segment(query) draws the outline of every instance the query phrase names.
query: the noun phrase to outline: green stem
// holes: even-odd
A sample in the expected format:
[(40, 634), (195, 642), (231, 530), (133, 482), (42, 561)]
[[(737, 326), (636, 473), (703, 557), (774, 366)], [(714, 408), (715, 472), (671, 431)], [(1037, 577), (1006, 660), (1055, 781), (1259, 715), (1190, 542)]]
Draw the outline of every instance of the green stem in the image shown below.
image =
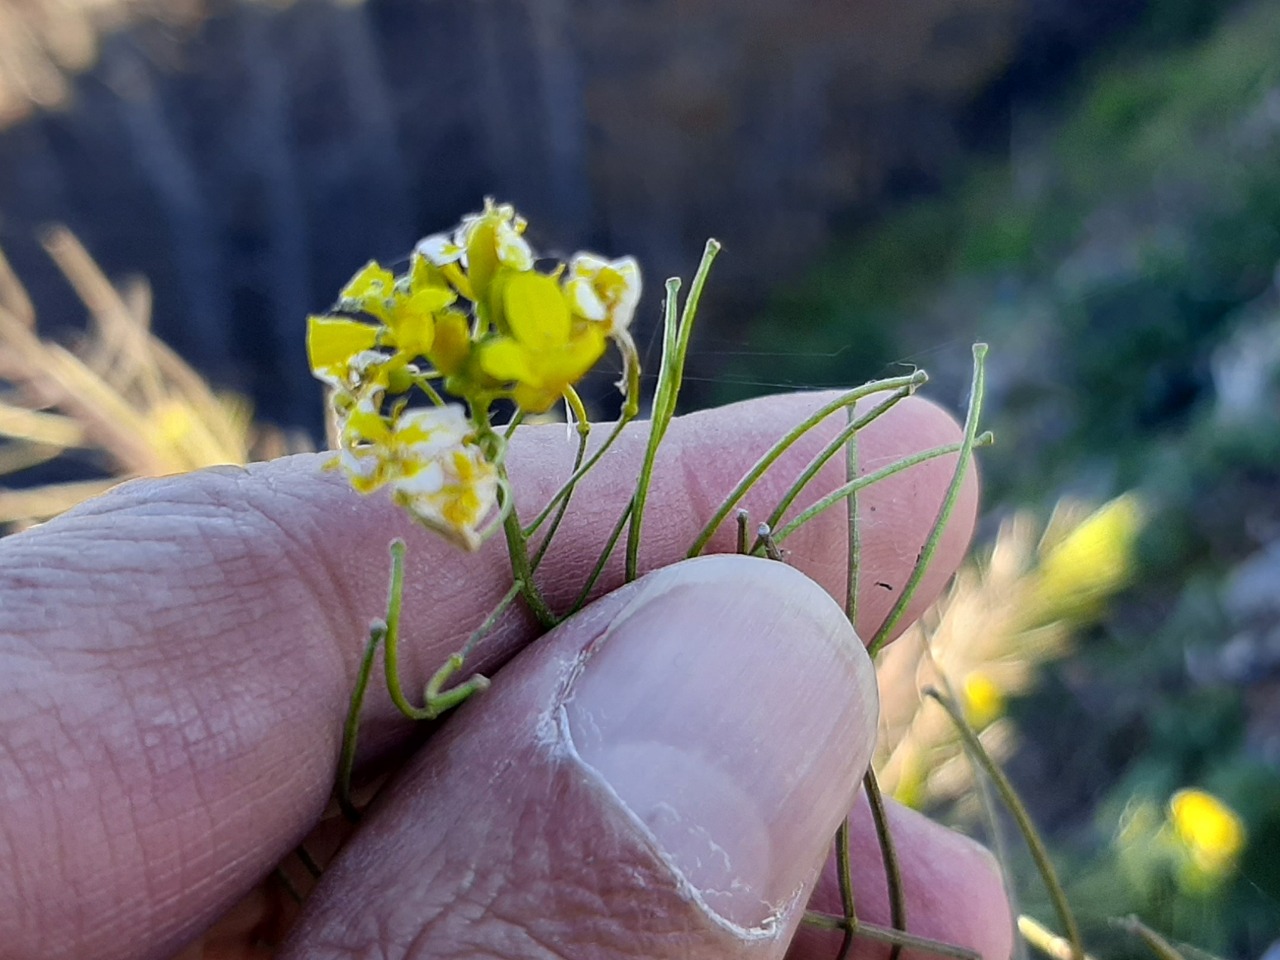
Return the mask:
[[(679, 392), (683, 379), (684, 367), (694, 324), (703, 291), (713, 263), (721, 248), (720, 243), (714, 239), (707, 239), (703, 254), (692, 281), (677, 323), (671, 333), (664, 337), (671, 353), (665, 350), (659, 373), (659, 385), (655, 393), (653, 421), (661, 423), (660, 440), (674, 415)], [(670, 298), (674, 298), (679, 286), (668, 287)]]
[(1185, 960), (1184, 954), (1178, 950), (1165, 938), (1144, 923), (1137, 916), (1131, 915), (1125, 918), (1112, 920), (1113, 923), (1132, 935), (1139, 937), (1161, 960)]
[(282, 886), (286, 893), (295, 904), (300, 906), (304, 903), (304, 898), (296, 886), (288, 876), (282, 867), (276, 867), (273, 874), (278, 883)]
[(687, 554), (691, 558), (700, 554), (725, 519), (766, 471), (801, 437), (833, 413), (873, 394), (897, 389), (914, 384), (918, 387), (927, 381), (927, 373), (918, 371), (912, 375), (868, 383), (845, 393), (821, 407), (781, 438), (757, 461), (732, 490), (694, 540)]
[(594, 566), (570, 610), (570, 614), (577, 612), (584, 606), (612, 553), (630, 516), (633, 501), (629, 501), (626, 507), (619, 517), (612, 531), (600, 553)]
[[(522, 594), (530, 610), (543, 628), (549, 629), (560, 622), (544, 599), (533, 578), (533, 572), (528, 551), (528, 540), (521, 525), (505, 466), (506, 441), (489, 424), (487, 408), (479, 411), (473, 411), (473, 420), (477, 427), (477, 441), (489, 460), (497, 466), (499, 473), (499, 489), (504, 492), (501, 508), (501, 522), (514, 581), (522, 584)], [(403, 547), (401, 543), (401, 563), (402, 567)]]
[(507, 592), (485, 619), (472, 633), (458, 654), (464, 658), (470, 655), (478, 644), (494, 627), (501, 616), (522, 591), (523, 585), (517, 581), (513, 583)]
[(521, 593), (530, 610), (544, 629), (549, 629), (555, 626), (559, 621), (546, 602), (533, 579), (533, 569), (528, 552), (528, 544), (513, 501), (503, 519), (503, 527), (514, 582), (521, 584)]
[(949, 715), (971, 757), (980, 765), (996, 788), (1021, 831), (1069, 942), (1073, 960), (1086, 960), (1078, 925), (1049, 856), (1027, 811), (1010, 782), (982, 745), (979, 739), (954, 703), (934, 688), (926, 688), (923, 693), (938, 702)]
[(371, 628), (369, 641), (365, 646), (344, 724), (336, 787), (336, 798), (344, 817), (353, 824), (359, 821), (359, 814), (351, 800), (351, 785), (357, 749), (360, 715), (378, 646), (385, 638), (386, 628), (384, 623), (376, 622)]
[[(897, 390), (862, 417), (852, 419), (853, 407), (845, 408), (850, 421), (813, 459), (780, 500), (765, 522), (772, 528), (776, 528), (794, 501), (823, 466), (848, 442), (852, 442), (857, 432), (881, 416), (913, 391), (909, 386)], [(857, 472), (852, 476), (847, 476), (845, 480), (854, 480)], [(855, 506), (851, 501), (850, 510)]]
[(962, 442), (953, 475), (934, 523), (905, 586), (899, 593), (896, 602), (868, 646), (869, 653), (874, 657), (885, 643), (905, 612), (928, 568), (953, 511), (966, 477), (978, 435), (978, 428), (985, 386), (985, 359), (988, 349), (986, 344), (980, 343), (973, 346), (973, 376)]
[(958, 452), (962, 445), (957, 443), (924, 451), (902, 459), (847, 483), (828, 494), (792, 519), (774, 534), (775, 540), (782, 541), (815, 517), (858, 491), (922, 463)]
[[(575, 413), (577, 420), (578, 443), (575, 455), (570, 481), (564, 488), (565, 494), (559, 501), (559, 506), (549, 528), (531, 561), (531, 569), (536, 571), (551, 543), (553, 538), (565, 515), (576, 482), (573, 478), (578, 476), (585, 456), (591, 429), (584, 406), (576, 391), (569, 387), (566, 391), (566, 400)], [(534, 523), (524, 529), (524, 535), (529, 538), (539, 522), (536, 518)], [(545, 510), (540, 516), (545, 516)]]
[(859, 923), (856, 913), (856, 904), (852, 881), (852, 869), (850, 845), (850, 832), (847, 817), (838, 827), (835, 839), (838, 882), (842, 909), (846, 923), (841, 946), (837, 955), (837, 960), (847, 960), (854, 944), (855, 934), (859, 928)]
[[(859, 920), (855, 922), (857, 937), (888, 944), (899, 944), (904, 947), (924, 951), (955, 960), (982, 960), (982, 956), (973, 950), (936, 940), (886, 928)], [(847, 930), (850, 925), (844, 918), (813, 911), (805, 911), (804, 922), (821, 929), (836, 931)]]
[(583, 461), (575, 460), (575, 470), (568, 479), (550, 499), (540, 512), (525, 528), (526, 535), (532, 535), (542, 525), (555, 509), (568, 499), (576, 485), (599, 461), (621, 434), (626, 426), (634, 418), (624, 413), (601, 446)]
[(381, 626), (384, 631), (384, 668), (388, 692), (393, 702), (403, 715), (414, 721), (431, 720), (460, 703), (473, 693), (486, 687), (489, 682), (483, 677), (474, 677), (452, 689), (441, 692), (442, 684), (462, 667), (462, 656), (455, 654), (434, 674), (426, 688), (424, 706), (416, 707), (410, 703), (405, 695), (399, 672), (398, 653), (399, 623), (402, 603), (405, 543), (398, 538), (391, 542), (392, 571), (386, 620)]
[(664, 306), (664, 346), (650, 422), (650, 427), (644, 455), (638, 474), (637, 481), (629, 506), (629, 522), (626, 548), (624, 580), (628, 582), (634, 579), (637, 573), (641, 528), (653, 467), (665, 428), (663, 421), (664, 411), (670, 406), (664, 395), (672, 390), (673, 377), (671, 372), (676, 364), (675, 352), (678, 341), (677, 301), (680, 284), (679, 278), (669, 278), (666, 284), (666, 296)]
[(446, 402), (430, 382), (431, 377), (429, 373), (428, 375), (420, 375), (414, 378), (413, 383), (419, 387), (427, 396), (435, 406), (440, 407), (446, 406)]
[(523, 409), (518, 409), (504, 431), (503, 436), (505, 441), (509, 441), (517, 428), (524, 422), (526, 414)]
[[(405, 716), (415, 720), (425, 719), (420, 710), (409, 703), (403, 692), (398, 665), (398, 631), (402, 602), (404, 570), (405, 542), (397, 538), (391, 542), (392, 570), (389, 589), (387, 615), (383, 624), (384, 642), (384, 666), (389, 694), (394, 704)], [(379, 629), (376, 623), (374, 629)]]
[[(898, 931), (906, 932), (907, 921), (905, 897), (900, 868), (883, 798), (873, 769), (868, 767), (864, 780), (864, 787), (867, 795), (882, 856), (889, 900), (892, 926)], [(901, 950), (901, 944), (895, 944), (891, 949), (889, 960), (898, 960)]]
[[(861, 529), (856, 490), (849, 494), (847, 508), (847, 542), (848, 548), (845, 613), (847, 618), (856, 630), (860, 585)], [(847, 483), (856, 480), (858, 471), (858, 446), (856, 430), (850, 430), (846, 450), (845, 470)], [(854, 422), (854, 407), (846, 409), (846, 417), (851, 428)]]
[(312, 877), (314, 879), (319, 879), (323, 872), (319, 865), (311, 855), (303, 844), (299, 844), (295, 849), (295, 853), (303, 866)]
[(641, 534), (648, 494), (658, 450), (676, 410), (690, 339), (700, 300), (711, 266), (721, 246), (715, 239), (709, 239), (678, 320), (675, 313), (680, 281), (674, 278), (666, 283), (667, 296), (664, 311), (664, 350), (656, 389), (648, 439), (633, 498), (626, 549), (625, 580), (629, 582), (637, 576)]

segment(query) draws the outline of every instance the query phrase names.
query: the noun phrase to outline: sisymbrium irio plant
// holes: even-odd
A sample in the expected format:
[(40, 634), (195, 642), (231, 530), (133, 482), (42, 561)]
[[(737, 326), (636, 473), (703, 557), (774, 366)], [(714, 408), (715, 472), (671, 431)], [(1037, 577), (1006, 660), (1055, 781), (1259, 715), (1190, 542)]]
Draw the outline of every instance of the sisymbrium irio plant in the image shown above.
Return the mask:
[[(525, 239), (526, 223), (511, 206), (487, 200), (482, 212), (465, 217), (456, 229), (421, 239), (401, 274), (370, 261), (346, 284), (330, 312), (308, 318), (307, 346), (311, 369), (328, 387), (334, 466), (363, 494), (385, 491), (418, 522), (471, 552), (501, 529), (509, 556), (513, 580), (501, 602), (425, 686), (420, 705), (410, 702), (399, 678), (397, 648), (406, 545), (393, 540), (387, 614), (372, 623), (346, 719), (336, 792), (344, 814), (359, 817), (349, 795), (362, 704), (378, 649), (382, 647), (388, 693), (403, 715), (416, 720), (433, 719), (488, 685), (481, 675), (450, 685), (471, 652), (512, 603), (521, 600), (546, 629), (582, 607), (625, 530), (625, 578), (635, 579), (652, 465), (674, 414), (699, 297), (720, 244), (710, 240), (683, 305), (678, 302), (680, 281), (667, 280), (660, 361), (644, 453), (635, 487), (576, 602), (566, 611), (553, 611), (537, 586), (536, 573), (579, 480), (600, 460), (639, 410), (641, 371), (630, 328), (641, 294), (640, 270), (634, 258), (611, 259), (587, 252), (548, 266)], [(952, 511), (975, 448), (990, 439), (978, 431), (985, 345), (974, 347), (974, 380), (963, 439), (866, 472), (857, 464), (857, 432), (928, 381), (923, 371), (865, 384), (834, 399), (777, 441), (738, 483), (688, 548), (690, 558), (702, 552), (723, 523), (737, 521), (739, 551), (782, 560), (784, 542), (795, 530), (829, 508), (847, 503), (850, 520), (847, 613), (854, 618), (859, 568), (858, 491), (926, 460), (955, 455), (954, 477), (915, 567), (886, 620), (870, 639), (873, 654), (883, 644), (911, 600)], [(560, 488), (528, 523), (518, 516), (504, 457), (510, 438), (529, 415), (544, 413), (563, 401), (578, 434), (576, 462)], [(844, 910), (841, 917), (814, 916), (812, 921), (844, 932), (846, 952), (854, 934), (953, 956), (969, 956), (966, 950), (907, 935), (895, 858), (873, 777), (868, 782), (884, 853), (896, 931), (873, 927), (856, 917), (845, 831), (838, 837)], [(750, 539), (746, 514), (737, 506), (756, 481), (807, 431), (835, 414), (846, 424), (808, 464)], [(605, 356), (611, 343), (621, 357), (623, 406), (617, 425), (588, 455), (590, 426), (575, 385)], [(791, 509), (809, 480), (841, 450), (847, 473), (847, 483), (801, 510)], [(494, 423), (497, 408), (515, 410), (500, 428)], [(874, 397), (879, 401), (854, 409), (856, 402)]]

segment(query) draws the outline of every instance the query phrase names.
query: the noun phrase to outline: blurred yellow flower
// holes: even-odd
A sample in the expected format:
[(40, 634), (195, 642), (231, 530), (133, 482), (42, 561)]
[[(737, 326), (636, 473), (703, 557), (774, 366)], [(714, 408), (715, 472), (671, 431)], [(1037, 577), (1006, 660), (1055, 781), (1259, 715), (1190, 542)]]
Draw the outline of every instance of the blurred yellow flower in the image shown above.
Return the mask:
[(1061, 619), (1082, 620), (1096, 615), (1108, 597), (1129, 583), (1133, 573), (1135, 544), (1145, 521), (1145, 511), (1139, 498), (1131, 493), (1113, 499), (1088, 517), (1059, 542), (1047, 548), (1035, 573), (1029, 599), (1029, 623), (1042, 624)]
[(919, 757), (914, 756), (905, 759), (897, 774), (891, 796), (902, 805), (918, 810), (923, 809), (928, 799), (927, 780), (927, 773)]
[(1190, 788), (1180, 790), (1170, 799), (1168, 816), (1178, 837), (1198, 868), (1213, 877), (1220, 878), (1232, 872), (1246, 842), (1246, 834), (1242, 821), (1232, 809), (1215, 796), (1203, 790)]
[(1005, 709), (1005, 697), (1000, 688), (988, 674), (976, 669), (966, 675), (962, 688), (964, 712), (967, 721), (975, 730), (980, 730), (988, 726), (1002, 715)]

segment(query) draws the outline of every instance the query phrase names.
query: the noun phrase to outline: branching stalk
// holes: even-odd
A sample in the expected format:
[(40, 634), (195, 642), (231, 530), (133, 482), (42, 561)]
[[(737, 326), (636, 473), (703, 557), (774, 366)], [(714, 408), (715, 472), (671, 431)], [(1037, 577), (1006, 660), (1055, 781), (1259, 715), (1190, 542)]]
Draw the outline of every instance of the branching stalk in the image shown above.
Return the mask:
[(700, 554), (725, 519), (772, 464), (803, 436), (833, 413), (854, 404), (860, 399), (877, 393), (890, 391), (913, 385), (917, 387), (927, 382), (927, 374), (917, 370), (913, 375), (872, 382), (846, 392), (817, 410), (776, 442), (752, 467), (735, 486), (694, 540), (687, 554), (691, 558)]

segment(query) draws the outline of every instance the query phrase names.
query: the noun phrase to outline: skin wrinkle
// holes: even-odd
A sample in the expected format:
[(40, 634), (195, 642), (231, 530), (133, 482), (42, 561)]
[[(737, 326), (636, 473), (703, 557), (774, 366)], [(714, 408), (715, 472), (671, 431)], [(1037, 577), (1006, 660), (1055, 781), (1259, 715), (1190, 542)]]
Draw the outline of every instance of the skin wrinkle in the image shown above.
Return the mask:
[[(194, 745), (208, 746), (213, 743), (215, 755), (228, 737), (233, 741), (244, 740), (244, 730), (236, 730), (236, 725), (229, 715), (220, 717), (210, 714), (203, 703), (196, 701), (190, 711), (178, 710), (176, 728), (178, 739), (167, 744), (161, 743), (158, 748), (168, 752), (142, 751), (151, 765), (148, 775), (137, 778), (143, 782), (153, 781), (157, 775), (166, 774), (170, 782), (185, 779), (194, 800), (182, 800), (187, 791), (180, 789), (174, 792), (161, 789), (160, 796), (171, 798), (179, 807), (205, 813), (205, 822), (188, 828), (188, 836), (209, 833), (209, 816), (212, 812), (208, 800), (220, 791), (212, 785), (206, 786), (192, 766), (193, 762), (191, 750)], [(116, 700), (128, 714), (138, 716), (140, 721), (156, 714), (153, 708), (138, 708), (136, 704), (130, 704), (131, 696), (126, 692)], [(170, 598), (152, 596), (150, 610), (156, 614), (162, 626), (166, 626), (169, 616), (178, 608), (155, 602), (159, 599), (169, 602)], [(226, 619), (230, 622), (222, 624), (223, 629), (237, 629), (239, 624), (251, 622), (253, 612), (241, 606), (240, 611)], [(179, 858), (190, 857), (197, 863), (211, 858), (211, 852), (204, 853), (188, 844), (176, 853)], [(183, 757), (185, 770), (180, 767), (167, 770), (155, 767), (156, 757)], [(123, 622), (115, 624), (100, 637), (107, 641), (111, 636), (129, 632), (128, 628), (132, 626), (135, 632), (141, 627)], [(83, 731), (67, 734), (67, 740), (84, 746), (93, 740), (93, 730)], [(228, 655), (221, 657), (205, 657), (211, 661), (208, 668), (217, 674), (232, 658)], [(170, 659), (176, 663), (192, 658), (189, 653), (180, 648), (175, 651), (170, 648)], [(94, 757), (100, 767), (104, 762), (109, 766), (116, 763), (118, 757), (109, 750), (105, 755)], [(153, 657), (148, 659), (160, 660), (142, 675), (155, 677), (155, 668), (164, 666), (164, 658)], [(150, 914), (154, 914), (160, 908), (153, 902), (151, 911), (143, 911), (137, 922), (142, 925)], [(190, 698), (190, 691), (186, 689), (185, 682), (179, 679), (175, 688), (183, 696)], [(145, 837), (141, 835), (141, 820), (133, 832), (139, 844), (145, 847)], [(218, 538), (206, 538), (202, 546), (216, 553), (220, 552), (213, 546)], [(123, 644), (115, 643), (114, 654), (126, 653), (126, 660), (129, 659)], [(238, 592), (232, 584), (227, 589), (242, 598), (247, 594), (241, 588)], [(188, 563), (194, 561), (198, 563), (204, 558), (193, 557), (189, 551), (185, 558)], [(131, 810), (135, 809), (132, 803), (115, 806), (116, 809)], [(262, 589), (260, 595), (264, 601), (270, 599), (270, 590)], [(191, 647), (192, 642), (198, 645), (194, 652), (198, 652), (199, 639), (193, 639), (181, 646)], [(117, 854), (108, 859), (118, 865), (121, 857)], [(223, 685), (213, 682), (209, 685), (216, 691)], [(148, 877), (152, 875), (147, 870), (134, 871)], [(64, 729), (71, 725), (65, 718), (61, 723)], [(111, 914), (126, 913), (131, 911), (110, 910)], [(269, 751), (271, 746), (269, 737), (264, 744)], [(226, 531), (218, 531), (218, 537), (224, 536)], [(181, 597), (179, 601), (190, 601), (188, 597)], [(95, 670), (103, 665), (94, 663)], [(133, 671), (128, 676), (138, 676)], [(116, 832), (107, 830), (109, 836)], [(153, 891), (151, 899), (157, 900)], [(127, 828), (122, 835), (129, 835)], [(136, 665), (128, 664), (131, 670)], [(121, 665), (117, 657), (117, 666)], [(99, 690), (94, 696), (100, 696)], [(219, 559), (215, 557), (215, 565)], [(200, 755), (197, 748), (196, 756)], [(271, 693), (269, 689), (263, 692)], [(212, 735), (212, 740), (206, 739)], [(72, 862), (69, 857), (66, 862)], [(105, 885), (108, 890), (111, 885)]]
[[(115, 786), (124, 802), (101, 805), (101, 836), (110, 854), (104, 883), (95, 877), (82, 878), (77, 887), (82, 891), (76, 899), (79, 904), (104, 898), (112, 914), (128, 918), (133, 912), (126, 907), (130, 901), (141, 903), (144, 918), (155, 911), (156, 877), (150, 872), (146, 873), (145, 895), (120, 900), (120, 887), (109, 880), (113, 874), (137, 872), (143, 863), (154, 861), (147, 835), (148, 816), (160, 807), (157, 801), (164, 799), (164, 792), (143, 795), (129, 788), (130, 782), (145, 782), (122, 766), (122, 752), (105, 748), (89, 751), (109, 738), (103, 736), (90, 724), (84, 729), (68, 736), (67, 740), (81, 749), (81, 765), (87, 768), (104, 767), (109, 774), (96, 779), (95, 786), (100, 791), (111, 792)], [(208, 816), (198, 806), (186, 812), (203, 822), (199, 832), (207, 833), (211, 827)], [(191, 772), (193, 759), (180, 751), (170, 751), (173, 755), (183, 757), (177, 772)], [(152, 765), (157, 752), (144, 748), (141, 753), (147, 765)], [(130, 703), (138, 693), (125, 688), (121, 695), (122, 702)], [(180, 853), (194, 859), (201, 859), (197, 850), (187, 850)], [(117, 817), (113, 820), (108, 818), (108, 811), (116, 811)], [(72, 854), (65, 857), (67, 862), (75, 862), (76, 857)], [(156, 826), (163, 826), (164, 820), (160, 819)]]
[[(324, 562), (309, 565), (317, 572), (315, 576), (310, 574), (308, 564), (299, 561), (303, 558), (312, 561), (311, 553), (317, 536), (314, 529), (308, 530), (306, 539), (300, 536), (284, 523), (253, 503), (251, 499), (245, 499), (245, 505), (255, 510), (256, 517), (294, 547), (293, 552), (283, 548), (267, 562), (254, 555), (248, 556), (248, 562), (255, 566), (260, 565), (264, 568), (258, 573), (259, 581), (265, 583), (280, 577), (279, 565), (284, 563), (299, 582), (306, 584), (314, 597), (331, 596), (340, 599), (336, 607), (351, 609), (353, 605), (347, 579), (331, 564)], [(236, 477), (242, 486), (249, 474)], [(270, 489), (279, 490), (279, 485), (271, 482)], [(336, 630), (331, 630), (331, 636), (341, 636)], [(258, 532), (250, 528), (253, 535)], [(338, 625), (331, 623), (331, 628)]]

